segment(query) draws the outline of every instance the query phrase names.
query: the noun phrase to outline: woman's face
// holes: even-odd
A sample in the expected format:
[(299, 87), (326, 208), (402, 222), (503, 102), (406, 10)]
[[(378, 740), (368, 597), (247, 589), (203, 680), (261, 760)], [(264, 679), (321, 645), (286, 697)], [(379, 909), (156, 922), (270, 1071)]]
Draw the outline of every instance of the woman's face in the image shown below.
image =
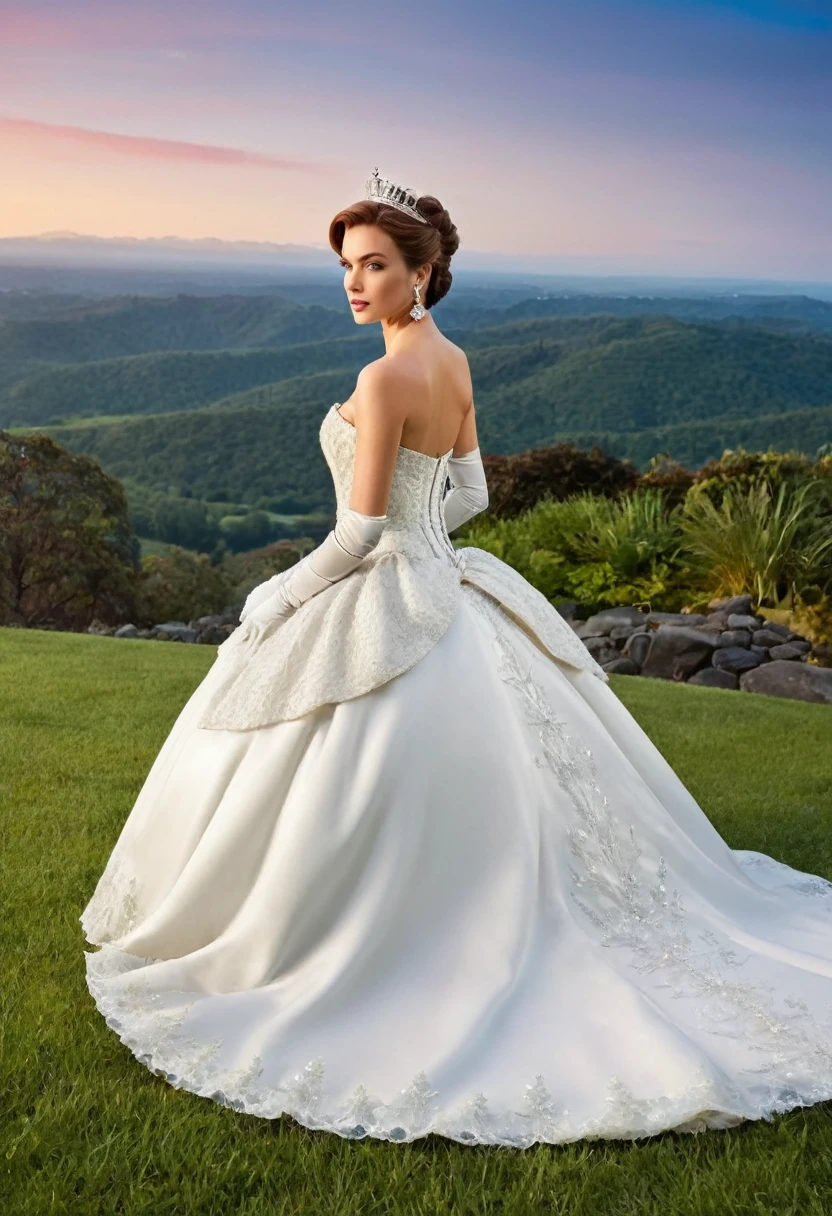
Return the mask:
[[(346, 231), (343, 242), (340, 264), (344, 269), (344, 284), (351, 310), (357, 324), (367, 324), (390, 319), (408, 311), (416, 299), (412, 284), (418, 280), (422, 284), (423, 278), (407, 267), (393, 239), (376, 225), (363, 224), (354, 226)], [(352, 301), (367, 301), (363, 306)]]

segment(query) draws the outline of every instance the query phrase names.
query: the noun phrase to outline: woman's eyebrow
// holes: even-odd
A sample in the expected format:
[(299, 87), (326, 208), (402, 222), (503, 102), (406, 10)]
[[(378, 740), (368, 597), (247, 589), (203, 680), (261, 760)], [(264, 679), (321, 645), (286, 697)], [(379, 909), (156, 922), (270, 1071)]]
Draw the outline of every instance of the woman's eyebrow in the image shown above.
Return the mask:
[[(379, 252), (369, 253), (362, 255), (357, 259), (361, 261), (366, 260), (372, 257), (384, 257), (385, 255)], [(347, 260), (342, 253), (341, 257)]]

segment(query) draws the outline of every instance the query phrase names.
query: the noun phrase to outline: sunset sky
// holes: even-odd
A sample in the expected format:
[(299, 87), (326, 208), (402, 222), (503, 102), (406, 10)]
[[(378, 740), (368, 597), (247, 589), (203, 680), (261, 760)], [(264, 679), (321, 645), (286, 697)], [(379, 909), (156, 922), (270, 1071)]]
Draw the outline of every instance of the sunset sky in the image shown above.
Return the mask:
[(832, 1), (726, 0), (499, 0), (389, 0), (383, 5), (212, 0), (95, 0), (0, 2), (0, 238), (61, 230), (100, 235), (211, 237), (323, 245), (333, 212), (360, 197), (372, 168), (419, 193), (434, 193), (449, 207), (467, 250), (560, 259), (564, 269), (832, 280)]

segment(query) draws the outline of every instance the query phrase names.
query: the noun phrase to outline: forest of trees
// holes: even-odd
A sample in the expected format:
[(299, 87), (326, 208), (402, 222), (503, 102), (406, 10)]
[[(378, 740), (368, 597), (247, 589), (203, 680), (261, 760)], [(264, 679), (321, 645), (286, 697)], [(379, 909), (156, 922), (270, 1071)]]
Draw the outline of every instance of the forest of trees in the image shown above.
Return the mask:
[[(297, 306), (278, 294), (258, 296), (135, 298), (71, 301), (51, 315), (43, 307), (0, 318), (0, 423), (19, 436), (37, 427), (73, 452), (90, 456), (125, 485), (132, 522), (141, 538), (219, 554), (318, 533), (335, 508), (331, 480), (318, 440), (319, 425), (332, 403), (350, 396), (358, 369), (384, 351), (379, 332), (357, 333), (351, 318), (332, 308)], [(667, 453), (692, 469), (732, 448), (813, 452), (832, 439), (832, 304), (802, 297), (647, 300), (638, 297), (530, 298), (506, 307), (491, 307), (471, 294), (443, 303), (440, 323), (469, 358), (475, 388), (480, 448), (493, 457), (547, 449), (565, 441), (586, 451), (596, 446), (645, 470), (655, 453)]]
[[(797, 454), (733, 452), (694, 471), (670, 460), (654, 460), (644, 473), (597, 450), (587, 453), (564, 444), (512, 457), (486, 457), (491, 496), (490, 507), (454, 534), (455, 544), (472, 543), (507, 561), (553, 602), (573, 598), (592, 608), (649, 601), (653, 608), (674, 610), (722, 594), (752, 592), (758, 601), (802, 612), (815, 639), (832, 643), (832, 448), (813, 459)], [(250, 520), (249, 551), (234, 552), (229, 544), (209, 554), (174, 545), (166, 553), (141, 556), (123, 487), (88, 457), (73, 454), (45, 435), (18, 437), (0, 431), (0, 625), (69, 629), (130, 622), (144, 628), (169, 619), (188, 620), (212, 613), (237, 612), (254, 584), (295, 563), (321, 537), (271, 538)]]

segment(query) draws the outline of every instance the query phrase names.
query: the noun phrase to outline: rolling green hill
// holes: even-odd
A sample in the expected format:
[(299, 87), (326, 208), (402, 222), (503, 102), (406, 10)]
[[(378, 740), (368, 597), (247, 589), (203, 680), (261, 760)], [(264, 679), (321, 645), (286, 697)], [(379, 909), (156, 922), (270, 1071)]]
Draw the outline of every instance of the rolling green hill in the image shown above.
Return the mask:
[(380, 335), (371, 333), (268, 350), (184, 351), (148, 354), (73, 365), (58, 365), (37, 372), (0, 395), (0, 421), (5, 417), (6, 425), (38, 425), (56, 420), (76, 419), (103, 416), (166, 413), (193, 409), (257, 386), (278, 383), (332, 369), (344, 369), (354, 377), (364, 364), (384, 353)]
[[(811, 453), (832, 438), (832, 337), (785, 333), (741, 325), (687, 324), (666, 316), (515, 317), (508, 321), (447, 332), (468, 354), (475, 388), (480, 446), (485, 453), (508, 454), (568, 439), (584, 447), (596, 444), (641, 466), (662, 450), (694, 466), (719, 455), (726, 446), (793, 448)], [(316, 342), (288, 341), (315, 310), (288, 310), (280, 300), (264, 313), (261, 300), (231, 298), (220, 308), (215, 300), (201, 300), (208, 333), (218, 340), (284, 339), (272, 348), (175, 350), (43, 368), (0, 396), (0, 419), (44, 426), (69, 448), (95, 456), (108, 472), (170, 495), (252, 504), (291, 498), (298, 510), (333, 509), (332, 487), (316, 434), (329, 405), (350, 395), (359, 368), (383, 352), (379, 330), (356, 334), (354, 324), (347, 336), (316, 336)], [(105, 309), (89, 309), (73, 328), (102, 323), (106, 333), (89, 346), (102, 346), (131, 315), (141, 331), (135, 340), (149, 341), (159, 301), (114, 309), (118, 327)], [(198, 325), (180, 297), (170, 301), (171, 345)]]
[(552, 437), (580, 431), (629, 432), (715, 418), (752, 418), (797, 408), (832, 405), (832, 340), (681, 323), (668, 318), (614, 321), (578, 349), (565, 352), (548, 366), (532, 368), (531, 373), (478, 395), (481, 445), (486, 452), (507, 454), (549, 442)]
[[(541, 443), (546, 435), (576, 430), (625, 431), (718, 417), (740, 417), (832, 403), (832, 338), (777, 334), (762, 330), (684, 324), (669, 318), (594, 319), (534, 319), (476, 331), (453, 331), (453, 338), (469, 354), (477, 401), (488, 418), (488, 451), (506, 452)], [(341, 368), (350, 387), (360, 366), (384, 352), (376, 331), (269, 350), (159, 353), (44, 370), (0, 395), (0, 424), (40, 425), (51, 419), (174, 412), (197, 408), (251, 388)]]
[[(142, 416), (111, 424), (48, 428), (51, 435), (74, 451), (94, 455), (109, 473), (164, 491), (194, 498), (254, 503), (262, 497), (271, 498), (291, 495), (299, 504), (311, 508), (331, 503), (331, 478), (318, 442), (318, 429), (330, 402), (301, 405), (287, 403), (245, 404), (237, 403), (223, 409), (217, 407), (165, 415)], [(254, 390), (265, 395), (271, 390)]]
[[(375, 327), (338, 337), (274, 348), (236, 349), (216, 351), (180, 350), (69, 364), (26, 364), (25, 378), (15, 383), (13, 377), (4, 385), (0, 366), (0, 426), (40, 424), (77, 418), (171, 412), (195, 408), (253, 387), (336, 368), (346, 369), (350, 390), (360, 366), (385, 353), (381, 333)], [(609, 317), (525, 320), (469, 333), (453, 331), (454, 338), (470, 352), (478, 389), (494, 387), (557, 361), (566, 348), (577, 349), (610, 326)]]
[(640, 468), (645, 468), (653, 455), (668, 452), (688, 468), (696, 468), (721, 454), (726, 448), (765, 451), (771, 448), (777, 451), (798, 450), (812, 456), (821, 445), (832, 442), (832, 405), (820, 408), (795, 410), (746, 418), (725, 417), (629, 432), (593, 432), (579, 431), (554, 436), (540, 446), (565, 440), (585, 450), (596, 445), (609, 454), (630, 460)]
[(35, 368), (56, 363), (82, 363), (162, 351), (216, 351), (230, 349), (273, 348), (354, 335), (356, 325), (349, 314), (318, 306), (300, 307), (280, 296), (257, 297), (237, 296), (200, 297), (180, 295), (169, 298), (117, 297), (69, 309), (54, 317), (24, 320), (6, 319), (0, 325), (0, 388), (26, 377)]

